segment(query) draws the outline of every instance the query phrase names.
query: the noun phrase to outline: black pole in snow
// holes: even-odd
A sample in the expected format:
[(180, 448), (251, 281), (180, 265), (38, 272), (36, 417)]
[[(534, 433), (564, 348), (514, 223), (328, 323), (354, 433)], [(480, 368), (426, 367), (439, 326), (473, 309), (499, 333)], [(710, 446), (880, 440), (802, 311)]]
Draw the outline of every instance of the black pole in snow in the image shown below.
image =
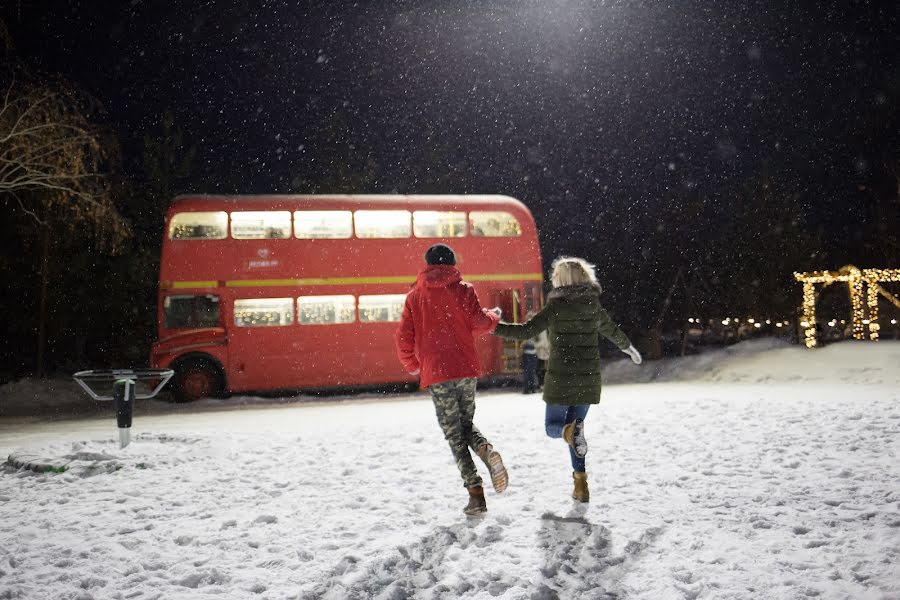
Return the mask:
[(118, 379), (114, 382), (113, 395), (119, 432), (119, 440), (120, 448), (126, 447), (130, 442), (130, 430), (132, 422), (134, 399), (134, 390), (135, 380), (124, 378)]
[[(94, 399), (100, 401), (114, 401), (118, 426), (120, 449), (130, 444), (130, 431), (135, 400), (152, 398), (157, 395), (174, 374), (172, 369), (109, 369), (107, 370), (88, 370), (76, 372), (73, 377), (78, 384)], [(148, 392), (137, 393), (135, 384), (137, 380), (155, 381), (155, 387)], [(107, 384), (113, 382), (113, 396), (99, 394), (90, 384)]]

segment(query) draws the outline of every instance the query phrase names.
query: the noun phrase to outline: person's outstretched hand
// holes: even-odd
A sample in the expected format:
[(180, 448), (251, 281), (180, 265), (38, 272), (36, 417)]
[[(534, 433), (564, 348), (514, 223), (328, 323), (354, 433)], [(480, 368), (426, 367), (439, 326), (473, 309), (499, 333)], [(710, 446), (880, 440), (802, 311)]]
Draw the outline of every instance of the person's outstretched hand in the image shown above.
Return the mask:
[(487, 309), (491, 312), (492, 312), (497, 315), (498, 318), (502, 318), (502, 309), (499, 307), (493, 307), (495, 308)]
[(622, 351), (627, 354), (636, 365), (640, 365), (642, 363), (642, 359), (641, 355), (637, 349), (636, 349), (633, 344), (626, 349)]

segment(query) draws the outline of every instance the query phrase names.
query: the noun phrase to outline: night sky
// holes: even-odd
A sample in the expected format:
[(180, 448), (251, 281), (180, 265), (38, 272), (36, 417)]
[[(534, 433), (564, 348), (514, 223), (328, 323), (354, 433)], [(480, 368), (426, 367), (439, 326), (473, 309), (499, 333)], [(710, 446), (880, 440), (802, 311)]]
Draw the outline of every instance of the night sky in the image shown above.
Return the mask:
[[(111, 3), (26, 0), (3, 3), (2, 15), (26, 64), (75, 80), (100, 100), (124, 147), (126, 172), (139, 171), (143, 135), (159, 135), (161, 116), (168, 110), (198, 153), (186, 192), (304, 192), (342, 166), (369, 173), (360, 192), (501, 193), (521, 198), (535, 212), (547, 254), (617, 252), (603, 243), (633, 214), (650, 227), (661, 203), (699, 195), (727, 217), (729, 199), (749, 180), (764, 175), (784, 176), (812, 227), (822, 227), (837, 250), (833, 260), (853, 260), (874, 188), (890, 194), (891, 165), (900, 159), (900, 50), (900, 10), (897, 2), (771, 3), (541, 1), (537, 2), (169, 2), (138, 0)], [(584, 224), (589, 232), (573, 241), (571, 224)]]

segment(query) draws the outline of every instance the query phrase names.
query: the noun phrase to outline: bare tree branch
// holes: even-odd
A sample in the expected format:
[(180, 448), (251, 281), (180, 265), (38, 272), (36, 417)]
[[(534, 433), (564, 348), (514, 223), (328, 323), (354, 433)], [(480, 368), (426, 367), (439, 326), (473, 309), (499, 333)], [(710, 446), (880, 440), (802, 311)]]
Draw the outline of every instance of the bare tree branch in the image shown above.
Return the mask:
[(43, 226), (48, 226), (47, 222), (39, 218), (37, 214), (31, 211), (26, 208), (18, 194), (14, 193), (9, 194), (14, 197), (19, 205), (22, 211), (34, 218), (37, 223)]
[(13, 74), (0, 103), (0, 197), (7, 194), (13, 197), (21, 210), (43, 225), (48, 222), (37, 215), (57, 214), (60, 221), (70, 223), (88, 223), (115, 247), (129, 235), (127, 226), (113, 203), (110, 185), (104, 171), (108, 155), (100, 134), (81, 108), (83, 103), (72, 88), (61, 83), (54, 86), (18, 81)]

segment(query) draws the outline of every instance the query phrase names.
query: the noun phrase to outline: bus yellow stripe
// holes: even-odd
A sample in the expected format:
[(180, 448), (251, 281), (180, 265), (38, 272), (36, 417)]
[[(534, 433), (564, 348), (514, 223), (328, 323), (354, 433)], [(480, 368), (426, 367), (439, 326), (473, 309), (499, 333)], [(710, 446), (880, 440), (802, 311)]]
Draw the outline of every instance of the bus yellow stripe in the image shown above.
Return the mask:
[(171, 289), (203, 288), (214, 288), (218, 286), (218, 281), (174, 281), (171, 285)]
[(276, 286), (293, 286), (298, 285), (298, 280), (294, 279), (269, 279), (265, 280), (234, 280), (225, 282), (225, 287), (253, 287)]
[[(323, 278), (277, 279), (232, 280), (224, 282), (226, 287), (240, 288), (253, 287), (284, 287), (307, 286), (348, 285), (401, 284), (410, 284), (416, 281), (416, 276), (384, 276), (380, 277), (345, 277)], [(516, 280), (535, 281), (542, 281), (544, 276), (540, 273), (522, 273), (516, 274), (502, 273), (500, 274), (473, 274), (464, 276), (464, 280), (473, 281), (512, 281)], [(174, 281), (171, 287), (175, 289), (217, 287), (218, 281)]]

